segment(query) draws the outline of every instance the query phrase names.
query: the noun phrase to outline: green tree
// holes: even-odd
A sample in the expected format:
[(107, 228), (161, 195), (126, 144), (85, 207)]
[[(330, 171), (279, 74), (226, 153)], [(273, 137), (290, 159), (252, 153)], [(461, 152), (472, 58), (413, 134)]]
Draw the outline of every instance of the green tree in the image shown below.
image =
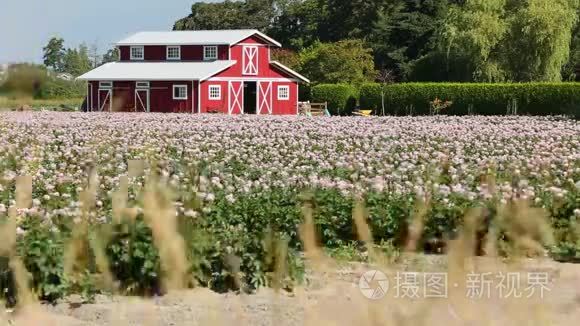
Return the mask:
[(300, 53), (301, 66), (301, 70), (314, 84), (323, 83), (342, 83), (359, 84), (369, 81), (373, 81), (376, 76), (376, 72), (374, 68), (372, 49), (366, 48), (362, 40), (345, 40), (334, 43), (325, 43), (317, 42)]
[(275, 12), (274, 8), (275, 4), (275, 0), (257, 0), (235, 1), (226, 0), (222, 2), (213, 3), (197, 2), (192, 5), (191, 10), (191, 14), (177, 21), (174, 25), (173, 30), (205, 30), (228, 29), (236, 29), (247, 28), (263, 30), (269, 27)]
[(116, 48), (109, 49), (102, 57), (101, 65), (106, 63), (119, 61), (120, 57), (120, 56), (118, 48), (114, 47)]
[(301, 64), (300, 59), (300, 55), (292, 50), (282, 49), (272, 49), (271, 54), (272, 60), (277, 61), (290, 68), (294, 70), (300, 70)]
[(272, 24), (267, 32), (273, 37), (279, 41), (286, 47), (296, 50), (300, 50), (313, 44), (318, 40), (326, 41), (323, 34), (324, 22), (328, 13), (326, 1), (322, 0), (288, 0), (278, 2), (279, 13), (275, 16)]
[(513, 9), (512, 23), (509, 34), (509, 38), (506, 43), (506, 59), (513, 79), (517, 81), (562, 81), (562, 69), (568, 62), (570, 58), (570, 46), (572, 39), (572, 32), (578, 20), (578, 0), (511, 0), (510, 5)]
[[(432, 54), (437, 45), (436, 32), (443, 22), (449, 8), (449, 4), (457, 2), (456, 0), (417, 0), (413, 1), (399, 0), (391, 0), (385, 2), (379, 9), (376, 21), (367, 22), (372, 28), (368, 37), (369, 43), (374, 50), (376, 66), (381, 69), (393, 70), (396, 74), (398, 79), (409, 80), (415, 69), (417, 62)], [(436, 68), (431, 64), (430, 67)]]
[(440, 44), (446, 54), (448, 63), (461, 58), (468, 64), (468, 70), (472, 72), (474, 81), (494, 82), (506, 80), (506, 73), (502, 67), (500, 52), (508, 31), (509, 25), (505, 17), (506, 0), (467, 0), (463, 6), (454, 5), (448, 12), (440, 32)]
[(81, 44), (78, 49), (67, 49), (64, 56), (63, 61), (63, 72), (69, 73), (74, 76), (79, 76), (83, 74), (92, 69), (91, 61), (89, 57), (89, 53), (87, 45)]
[(43, 49), (43, 53), (44, 65), (53, 69), (58, 72), (61, 72), (63, 68), (63, 60), (65, 55), (64, 42), (63, 38), (52, 37), (49, 41), (47, 45)]
[(573, 33), (571, 45), (570, 50), (570, 58), (567, 64), (564, 66), (562, 74), (563, 79), (569, 81), (580, 81), (580, 24), (577, 25)]

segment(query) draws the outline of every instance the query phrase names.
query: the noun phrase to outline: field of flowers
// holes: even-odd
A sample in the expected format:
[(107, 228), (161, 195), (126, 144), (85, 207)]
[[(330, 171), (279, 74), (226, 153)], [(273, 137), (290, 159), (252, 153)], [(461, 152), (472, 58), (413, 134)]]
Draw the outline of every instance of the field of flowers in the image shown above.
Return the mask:
[[(146, 225), (139, 222), (144, 200), (141, 194), (149, 174), (157, 173), (171, 191), (179, 221), (187, 221), (180, 229), (184, 236), (197, 282), (216, 288), (229, 288), (228, 269), (235, 257), (247, 283), (253, 286), (267, 285), (272, 268), (265, 250), (268, 233), (286, 240), (290, 254), (290, 276), (300, 275), (302, 269), (298, 228), (304, 205), (312, 207), (322, 246), (330, 249), (356, 246), (356, 233), (351, 219), (356, 201), (363, 200), (376, 244), (398, 247), (405, 239), (410, 219), (419, 201), (428, 201), (422, 238), (426, 251), (438, 251), (437, 240), (452, 239), (467, 209), (477, 205), (486, 207), (488, 216), (494, 215), (496, 206), (522, 199), (544, 209), (555, 230), (555, 242), (545, 247), (555, 258), (566, 260), (580, 260), (580, 241), (572, 235), (576, 217), (580, 217), (580, 122), (561, 118), (517, 117), (407, 117), (363, 118), (245, 117), (135, 114), (5, 113), (0, 115), (0, 215), (4, 215), (15, 202), (15, 183), (19, 176), (32, 176), (32, 198), (30, 208), (18, 210), (19, 250), (43, 297), (51, 298), (70, 291), (73, 286), (62, 278), (64, 247), (83, 208), (79, 195), (87, 186), (91, 171), (96, 171), (98, 183), (97, 201), (92, 213), (95, 225), (109, 223), (113, 215), (112, 198), (128, 175), (128, 205), (136, 208), (136, 222), (132, 227), (111, 229), (105, 245), (116, 278), (124, 282), (126, 288), (153, 292), (158, 282), (159, 260)], [(81, 282), (73, 285), (85, 290), (92, 286)], [(95, 269), (88, 264), (87, 275)]]

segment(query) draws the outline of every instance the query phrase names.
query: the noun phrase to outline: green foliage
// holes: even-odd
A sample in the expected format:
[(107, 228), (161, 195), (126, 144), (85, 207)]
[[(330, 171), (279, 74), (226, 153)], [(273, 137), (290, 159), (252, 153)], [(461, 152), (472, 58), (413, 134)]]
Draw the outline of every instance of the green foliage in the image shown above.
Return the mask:
[(235, 1), (226, 0), (222, 2), (213, 3), (197, 2), (192, 5), (191, 10), (191, 14), (177, 21), (174, 25), (173, 30), (205, 30), (250, 28), (257, 29), (263, 29), (267, 27), (273, 17), (274, 10), (273, 5), (274, 1), (268, 0), (257, 0)]
[(347, 115), (352, 112), (356, 105), (358, 94), (357, 89), (353, 86), (346, 84), (321, 84), (312, 87), (312, 101), (318, 103), (328, 102), (329, 111), (334, 115)]
[(64, 56), (63, 61), (63, 67), (62, 72), (68, 73), (74, 76), (79, 76), (87, 72), (92, 69), (92, 65), (88, 53), (88, 49), (86, 45), (82, 44), (78, 49), (67, 49)]
[(151, 231), (142, 219), (140, 218), (135, 221), (128, 221), (114, 226), (107, 245), (107, 254), (110, 260), (111, 268), (114, 276), (121, 284), (121, 289), (129, 293), (145, 293), (154, 294), (159, 292), (160, 284), (160, 261), (156, 247), (154, 245)]
[(37, 291), (40, 298), (44, 300), (53, 300), (62, 297), (68, 293), (69, 288), (69, 284), (64, 276), (63, 260), (64, 248), (64, 242), (63, 235), (57, 227), (50, 228), (42, 225), (42, 220), (35, 216), (26, 219), (22, 226), (24, 234), (18, 243), (18, 251), (33, 281), (32, 285)]
[(86, 90), (86, 83), (77, 81), (61, 79), (53, 72), (48, 71), (45, 67), (39, 65), (25, 64), (17, 64), (12, 66), (8, 69), (6, 78), (0, 86), (0, 92), (14, 98), (26, 97), (38, 99), (77, 99), (85, 96)]
[(49, 68), (58, 73), (67, 73), (75, 76), (79, 76), (93, 68), (93, 65), (89, 56), (89, 49), (85, 44), (81, 44), (78, 48), (72, 48), (64, 49), (64, 40), (61, 38), (51, 38), (48, 43), (43, 49), (44, 53), (44, 65)]
[[(320, 43), (332, 43), (354, 39), (362, 40), (363, 48), (373, 49), (373, 68), (394, 70), (399, 81), (458, 81), (465, 82), (514, 81), (520, 82), (572, 80), (578, 71), (577, 48), (574, 42), (578, 37), (578, 0), (356, 0), (352, 1), (334, 0), (256, 0), (226, 1), (214, 3), (197, 2), (192, 5), (191, 14), (175, 23), (174, 30), (256, 28), (279, 40), (284, 46), (298, 52), (308, 53)], [(324, 66), (325, 59), (319, 58), (301, 72), (316, 83), (329, 83), (350, 82), (353, 70), (351, 65)], [(321, 67), (331, 74), (340, 71), (339, 76), (324, 77)]]
[(371, 49), (366, 48), (364, 44), (361, 40), (346, 40), (333, 43), (323, 43), (317, 42), (312, 46), (306, 49), (300, 53), (301, 65), (302, 70), (310, 79), (313, 84), (326, 83), (347, 83), (355, 85), (374, 80), (376, 76)]
[(271, 52), (272, 60), (277, 61), (290, 68), (297, 71), (301, 71), (301, 65), (300, 58), (299, 54), (293, 51), (284, 49), (272, 49)]
[(86, 92), (86, 83), (79, 81), (70, 81), (57, 78), (51, 78), (46, 81), (41, 87), (36, 97), (39, 99), (65, 99), (80, 98), (85, 96)]
[(515, 81), (560, 81), (562, 77), (561, 73), (562, 69), (569, 59), (570, 55), (570, 45), (572, 38), (572, 32), (578, 20), (578, 0), (529, 0), (524, 2), (513, 0), (515, 9), (510, 32), (510, 36), (507, 41), (508, 65)]
[(47, 45), (43, 49), (43, 53), (44, 65), (57, 71), (62, 72), (63, 68), (65, 52), (64, 45), (64, 39), (60, 38), (53, 37), (49, 41)]
[(41, 91), (43, 86), (49, 78), (49, 75), (47, 71), (43, 66), (31, 64), (16, 64), (10, 66), (6, 73), (6, 77), (0, 86), (0, 92), (13, 96), (27, 96), (29, 97), (38, 96)]
[[(452, 101), (453, 105), (442, 112), (442, 114), (461, 115), (471, 114), (494, 115), (503, 115), (509, 112), (520, 114), (540, 115), (577, 114), (580, 103), (580, 83), (521, 83), (507, 84), (447, 83), (405, 83), (388, 85), (385, 98), (387, 113), (393, 115), (416, 114), (420, 115), (429, 113), (429, 104), (433, 99), (438, 98), (444, 101)], [(360, 94), (360, 104), (362, 108), (377, 109), (381, 108), (381, 84), (366, 84), (361, 87)]]
[(116, 48), (109, 49), (103, 56), (101, 62), (101, 64), (105, 64), (106, 63), (119, 61), (120, 57), (120, 54), (118, 48), (114, 47)]
[(504, 16), (506, 0), (468, 0), (461, 6), (453, 6), (448, 13), (441, 31), (440, 40), (448, 57), (462, 57), (466, 58), (473, 73), (473, 80), (485, 82), (500, 82), (505, 80), (506, 76), (497, 57), (499, 48), (509, 27)]

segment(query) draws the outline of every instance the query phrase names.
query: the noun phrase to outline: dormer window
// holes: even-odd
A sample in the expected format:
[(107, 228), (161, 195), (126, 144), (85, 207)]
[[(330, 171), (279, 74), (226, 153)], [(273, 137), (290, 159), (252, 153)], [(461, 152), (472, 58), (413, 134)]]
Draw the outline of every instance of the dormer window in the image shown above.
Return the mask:
[(131, 46), (130, 51), (130, 59), (133, 60), (144, 60), (144, 47), (142, 46)]
[(218, 47), (216, 46), (204, 46), (204, 60), (217, 60), (218, 58)]
[(169, 60), (180, 60), (181, 58), (181, 47), (179, 46), (167, 46), (166, 59)]

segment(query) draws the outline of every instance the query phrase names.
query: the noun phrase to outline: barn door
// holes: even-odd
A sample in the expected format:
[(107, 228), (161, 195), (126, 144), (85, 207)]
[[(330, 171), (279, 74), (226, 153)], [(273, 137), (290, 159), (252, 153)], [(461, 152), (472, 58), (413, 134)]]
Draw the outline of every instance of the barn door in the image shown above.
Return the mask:
[(258, 88), (257, 95), (258, 93), (257, 112), (258, 115), (263, 114), (272, 114), (272, 82), (258, 82)]
[(243, 114), (243, 82), (239, 81), (231, 81), (229, 84), (229, 114)]
[(243, 46), (243, 75), (258, 75), (258, 46)]
[(99, 89), (98, 98), (98, 110), (101, 111), (112, 111), (112, 89)]
[(139, 112), (149, 112), (150, 110), (150, 93), (149, 89), (136, 89), (135, 92), (135, 103), (136, 111)]

